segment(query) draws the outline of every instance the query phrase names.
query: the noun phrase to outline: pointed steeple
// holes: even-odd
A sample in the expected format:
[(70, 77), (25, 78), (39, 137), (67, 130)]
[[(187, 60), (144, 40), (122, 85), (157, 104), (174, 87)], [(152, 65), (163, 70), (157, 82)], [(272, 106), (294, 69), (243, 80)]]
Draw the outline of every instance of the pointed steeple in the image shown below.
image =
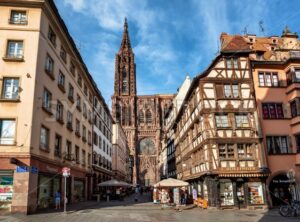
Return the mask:
[(124, 24), (124, 28), (123, 35), (120, 48), (119, 52), (124, 51), (132, 51), (129, 35), (128, 30), (128, 26), (127, 19), (125, 16)]

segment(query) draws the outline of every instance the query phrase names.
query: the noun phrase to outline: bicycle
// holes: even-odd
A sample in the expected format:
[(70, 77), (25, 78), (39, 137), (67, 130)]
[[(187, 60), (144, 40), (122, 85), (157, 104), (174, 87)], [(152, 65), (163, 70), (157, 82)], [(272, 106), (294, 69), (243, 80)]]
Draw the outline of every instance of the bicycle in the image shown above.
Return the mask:
[(281, 216), (286, 217), (288, 217), (295, 216), (293, 217), (300, 216), (300, 201), (292, 201), (292, 203), (290, 204), (287, 203), (286, 205), (281, 205), (279, 209), (279, 212)]

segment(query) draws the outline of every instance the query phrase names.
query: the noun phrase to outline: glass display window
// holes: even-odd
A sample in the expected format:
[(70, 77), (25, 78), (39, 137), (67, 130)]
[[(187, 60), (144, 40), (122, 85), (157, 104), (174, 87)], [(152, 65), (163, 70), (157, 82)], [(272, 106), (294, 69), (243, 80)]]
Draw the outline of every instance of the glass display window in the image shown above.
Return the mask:
[(263, 191), (262, 183), (260, 182), (250, 182), (252, 183), (248, 183), (249, 200), (250, 204), (256, 205), (259, 204), (264, 204), (264, 200)]
[(220, 194), (221, 206), (229, 206), (234, 205), (233, 188), (232, 182), (220, 182)]

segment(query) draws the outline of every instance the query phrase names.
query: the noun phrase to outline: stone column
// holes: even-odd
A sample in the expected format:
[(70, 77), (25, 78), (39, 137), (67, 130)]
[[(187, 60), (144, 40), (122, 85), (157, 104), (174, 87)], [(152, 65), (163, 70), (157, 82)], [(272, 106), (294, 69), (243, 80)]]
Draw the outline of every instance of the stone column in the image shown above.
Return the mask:
[(38, 180), (38, 175), (27, 172), (19, 173), (14, 172), (14, 176), (13, 178), (14, 182), (13, 189), (13, 197), (12, 201), (11, 212), (15, 213), (18, 212), (27, 214), (30, 213), (35, 212), (37, 207), (37, 202)]

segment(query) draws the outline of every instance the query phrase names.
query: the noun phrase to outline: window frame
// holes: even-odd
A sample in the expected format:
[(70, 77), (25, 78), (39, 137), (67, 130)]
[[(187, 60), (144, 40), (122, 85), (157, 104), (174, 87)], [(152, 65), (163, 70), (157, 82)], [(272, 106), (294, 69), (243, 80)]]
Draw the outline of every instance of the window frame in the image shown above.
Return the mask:
[[(1, 100), (13, 101), (17, 101), (20, 100), (20, 78), (18, 77), (12, 77), (4, 76), (2, 79), (2, 83), (1, 96)], [(6, 91), (5, 92), (6, 87), (5, 86), (5, 82), (8, 80), (16, 80), (18, 81), (17, 92), (17, 96), (14, 98), (12, 95), (11, 98), (7, 98), (5, 97)], [(11, 92), (12, 90), (11, 94), (13, 95), (14, 94), (13, 90), (14, 92), (14, 87), (17, 87), (13, 85), (15, 84), (11, 84), (10, 88), (11, 87), (12, 87)]]
[[(289, 140), (289, 136), (287, 135), (266, 135), (266, 143), (267, 151), (268, 155), (280, 155), (293, 154), (292, 147), (290, 147)], [(280, 147), (274, 147), (276, 146), (275, 141), (276, 143), (275, 139), (280, 139), (279, 144), (276, 145), (280, 145)], [(287, 147), (281, 147), (282, 143), (283, 144), (282, 138), (283, 139), (284, 137), (286, 146)], [(271, 138), (271, 143), (272, 147), (269, 147), (270, 143), (269, 142)], [(282, 149), (285, 148), (286, 150), (286, 152), (282, 152)], [(275, 150), (278, 149), (280, 150)], [(281, 152), (278, 152), (279, 151)]]
[[(268, 103), (266, 102), (261, 104), (263, 119), (285, 119), (284, 111), (283, 107), (283, 103)], [(268, 116), (266, 116), (265, 108), (263, 107), (266, 107), (268, 111)], [(270, 106), (274, 106), (274, 108), (275, 109), (271, 110)], [(277, 112), (279, 111), (279, 107), (281, 111), (280, 112)], [(282, 115), (280, 117), (280, 113), (281, 112)], [(273, 114), (271, 113), (274, 112)]]
[[(14, 60), (20, 61), (24, 61), (24, 40), (16, 39), (8, 39), (7, 41), (7, 45), (6, 54), (4, 58), (6, 60), (11, 60), (16, 61)], [(11, 44), (13, 43), (15, 44), (14, 48), (15, 47), (13, 51), (15, 52), (11, 53), (10, 52), (10, 44)], [(22, 46), (20, 49), (19, 44), (23, 45)], [(21, 53), (19, 52), (20, 50), (21, 52)]]
[[(16, 144), (16, 138), (17, 124), (17, 120), (13, 118), (0, 118), (0, 146), (11, 146)], [(13, 130), (14, 136), (12, 137), (1, 137), (3, 136), (2, 133), (3, 133), (2, 131), (3, 123), (4, 121), (8, 121), (13, 122), (14, 126)], [(9, 140), (12, 142), (8, 143), (3, 143), (3, 138), (9, 138), (8, 142)]]
[[(40, 130), (40, 137), (39, 148), (44, 151), (49, 151), (50, 147), (50, 129), (44, 125), (41, 125)], [(45, 130), (46, 134), (45, 133), (46, 144), (43, 144), (42, 137), (42, 130)]]
[[(280, 87), (279, 81), (279, 77), (278, 72), (259, 71), (258, 71), (258, 81), (259, 87), (264, 87), (273, 88)], [(267, 76), (269, 76), (269, 81), (267, 77)], [(276, 75), (276, 79), (275, 77)], [(264, 81), (261, 81), (262, 80)]]
[[(27, 25), (28, 23), (28, 11), (24, 10), (22, 10), (12, 9), (10, 12), (9, 24), (14, 25)], [(18, 19), (18, 21), (14, 20), (13, 13), (21, 13), (19, 14), (24, 13), (25, 15), (25, 19), (22, 19), (22, 15), (21, 18)]]

